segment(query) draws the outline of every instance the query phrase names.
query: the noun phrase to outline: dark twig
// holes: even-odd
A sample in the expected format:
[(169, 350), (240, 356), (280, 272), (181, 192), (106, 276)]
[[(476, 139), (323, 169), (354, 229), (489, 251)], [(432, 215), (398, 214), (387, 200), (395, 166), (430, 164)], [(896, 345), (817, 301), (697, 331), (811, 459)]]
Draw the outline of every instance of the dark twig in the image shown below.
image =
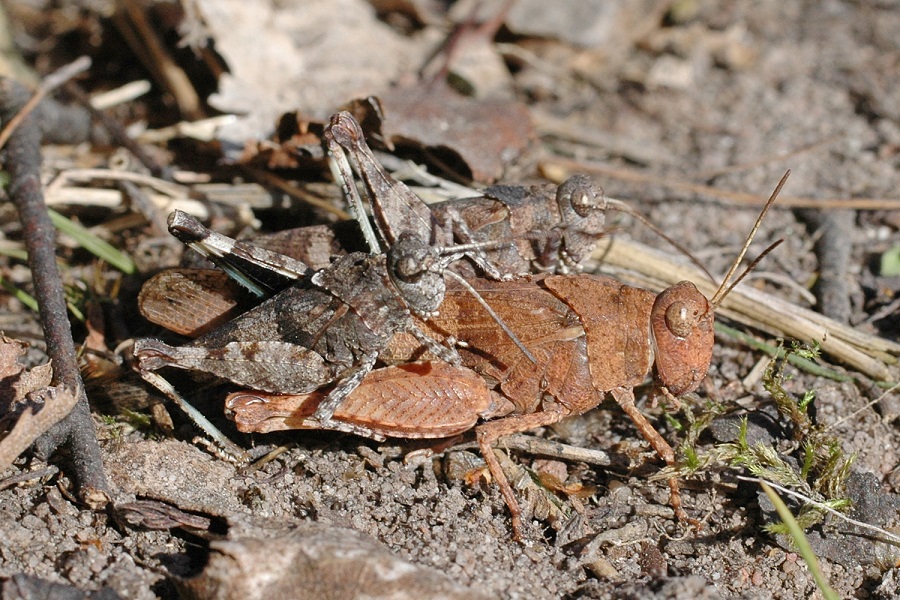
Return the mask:
[(813, 290), (818, 299), (821, 313), (842, 323), (848, 323), (852, 310), (850, 298), (848, 269), (849, 265), (856, 215), (853, 210), (827, 211), (812, 209), (803, 209), (797, 211), (799, 217), (819, 234), (814, 248), (819, 262), (819, 275)]
[[(75, 347), (68, 318), (62, 282), (56, 264), (56, 237), (44, 201), (39, 175), (41, 160), (40, 148), (41, 134), (36, 115), (26, 117), (10, 137), (6, 147), (6, 166), (10, 179), (8, 194), (17, 207), (22, 224), (44, 336), (53, 367), (52, 385), (68, 387), (77, 397), (77, 403), (71, 412), (38, 440), (33, 447), (38, 455), (48, 456), (59, 447), (64, 447), (71, 452), (76, 479), (82, 499), (93, 505), (101, 505), (108, 501), (109, 487), (103, 467), (95, 429), (76, 360)], [(21, 84), (4, 78), (0, 83), (0, 120), (5, 123), (14, 117), (27, 102), (31, 94)]]
[(5, 145), (9, 136), (29, 114), (34, 114), (34, 125), (39, 129), (42, 141), (46, 143), (69, 144), (78, 144), (89, 140), (96, 143), (107, 143), (107, 138), (100, 130), (92, 128), (91, 115), (86, 109), (79, 106), (62, 104), (46, 96), (52, 91), (64, 84), (71, 78), (89, 67), (90, 61), (86, 57), (82, 57), (47, 76), (36, 91), (21, 106), (12, 104), (4, 105), (10, 112), (10, 118), (2, 122), (3, 129), (0, 133), (0, 147)]
[(125, 148), (135, 156), (151, 173), (155, 177), (171, 181), (171, 174), (168, 169), (161, 165), (148, 154), (143, 149), (139, 144), (129, 137), (119, 121), (96, 109), (91, 105), (89, 96), (74, 82), (69, 82), (65, 87), (65, 91), (88, 111), (91, 117), (101, 125), (106, 131), (114, 144)]

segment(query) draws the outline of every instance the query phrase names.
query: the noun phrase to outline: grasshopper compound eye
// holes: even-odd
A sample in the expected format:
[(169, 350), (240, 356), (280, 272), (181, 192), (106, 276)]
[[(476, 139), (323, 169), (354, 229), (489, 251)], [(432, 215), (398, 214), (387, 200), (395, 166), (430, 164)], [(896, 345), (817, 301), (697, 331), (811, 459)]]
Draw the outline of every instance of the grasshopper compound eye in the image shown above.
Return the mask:
[(595, 211), (606, 209), (606, 200), (602, 188), (594, 184), (593, 180), (584, 175), (574, 175), (561, 184), (557, 192), (557, 201), (564, 216), (570, 210), (580, 217), (585, 218)]
[(426, 314), (437, 310), (444, 297), (445, 285), (440, 267), (440, 257), (437, 250), (418, 239), (413, 235), (402, 234), (397, 242), (387, 252), (387, 264), (389, 277), (398, 288), (407, 304), (412, 310), (420, 314)]
[(680, 338), (687, 338), (693, 331), (701, 315), (701, 307), (699, 303), (691, 301), (675, 300), (665, 311), (665, 323), (667, 328), (671, 333)]
[(572, 197), (572, 207), (579, 216), (586, 217), (596, 208), (596, 204), (586, 190), (578, 190), (575, 196)]
[(695, 390), (706, 374), (711, 361), (714, 337), (713, 330), (714, 309), (712, 305), (691, 282), (681, 282), (658, 294), (651, 313), (651, 330), (656, 353), (655, 361), (659, 381), (673, 394), (678, 396)]
[(412, 283), (421, 279), (423, 275), (436, 271), (436, 266), (441, 261), (437, 250), (412, 236), (404, 233), (395, 245), (388, 250), (388, 267), (391, 277), (399, 281)]
[(337, 143), (343, 145), (347, 146), (360, 143), (364, 138), (363, 131), (358, 123), (349, 112), (344, 111), (334, 114), (331, 118), (330, 124), (328, 130)]
[(421, 264), (413, 257), (407, 256), (402, 258), (395, 264), (395, 273), (398, 278), (404, 281), (411, 282), (419, 279), (426, 270), (422, 268)]

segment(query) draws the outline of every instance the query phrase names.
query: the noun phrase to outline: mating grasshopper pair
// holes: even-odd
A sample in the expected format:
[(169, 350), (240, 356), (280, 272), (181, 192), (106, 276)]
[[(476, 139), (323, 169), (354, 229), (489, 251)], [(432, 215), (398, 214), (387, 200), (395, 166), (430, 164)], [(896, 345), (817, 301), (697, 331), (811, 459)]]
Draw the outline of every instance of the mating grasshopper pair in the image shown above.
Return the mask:
[[(519, 505), (490, 447), (500, 436), (552, 423), (594, 407), (610, 392), (659, 455), (671, 465), (675, 453), (634, 405), (633, 388), (644, 380), (655, 364), (658, 381), (674, 396), (695, 390), (706, 373), (711, 358), (713, 309), (726, 293), (725, 284), (710, 302), (691, 283), (683, 282), (657, 296), (604, 277), (585, 275), (553, 275), (497, 281), (520, 272), (522, 264), (487, 250), (474, 259), (495, 280), (472, 277), (445, 291), (442, 274), (460, 252), (442, 255), (433, 244), (449, 240), (476, 241), (491, 228), (472, 218), (474, 201), (432, 211), (402, 185), (392, 181), (370, 157), (358, 127), (347, 114), (336, 115), (327, 131), (330, 150), (340, 158), (345, 148), (355, 160), (374, 205), (376, 225), (389, 247), (386, 255), (350, 255), (311, 275), (305, 263), (285, 261), (252, 245), (215, 241), (228, 257), (263, 265), (266, 272), (281, 270), (279, 277), (299, 280), (262, 304), (184, 347), (174, 348), (152, 340), (140, 340), (134, 349), (143, 376), (171, 395), (175, 392), (152, 371), (165, 365), (212, 373), (254, 390), (230, 395), (228, 405), (244, 429), (311, 428), (338, 429), (372, 437), (447, 437), (475, 427), (482, 454), (510, 509), (514, 535), (522, 535)], [(568, 234), (578, 233), (587, 244), (599, 234), (596, 218), (581, 232), (571, 217), (594, 217), (588, 194), (577, 194), (571, 213), (558, 210), (532, 238), (542, 241), (544, 265), (571, 254)], [(212, 235), (180, 214), (172, 223), (178, 235), (206, 249)], [(672, 504), (682, 517), (677, 483), (672, 480)], [(348, 183), (352, 174), (344, 160), (339, 175)], [(489, 223), (512, 229), (513, 217)], [(372, 370), (378, 360), (400, 364)], [(475, 288), (483, 302), (460, 286)], [(410, 362), (430, 354), (431, 361)], [(508, 214), (523, 215), (507, 206)]]

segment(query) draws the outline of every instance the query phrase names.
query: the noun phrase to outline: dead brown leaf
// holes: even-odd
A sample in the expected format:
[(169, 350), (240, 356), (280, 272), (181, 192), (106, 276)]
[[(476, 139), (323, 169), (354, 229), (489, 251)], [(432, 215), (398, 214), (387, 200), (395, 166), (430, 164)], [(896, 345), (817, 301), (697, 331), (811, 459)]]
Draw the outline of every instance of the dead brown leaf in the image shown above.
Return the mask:
[(363, 0), (301, 0), (245, 2), (238, 0), (198, 0), (196, 9), (203, 26), (229, 70), (220, 77), (218, 91), (210, 99), (210, 104), (218, 110), (242, 115), (240, 121), (220, 131), (220, 138), (240, 148), (246, 139), (262, 139), (270, 133), (276, 118), (287, 111), (297, 110), (317, 118), (326, 118), (332, 110), (350, 98), (377, 93), (405, 73), (415, 71), (424, 52), (423, 40), (405, 37), (377, 19), (373, 7)]
[(0, 333), (0, 393), (4, 400), (4, 407), (8, 412), (10, 407), (16, 403), (23, 401), (26, 395), (38, 389), (49, 386), (52, 375), (52, 369), (49, 364), (41, 365), (27, 371), (18, 361), (18, 358), (24, 355), (28, 345), (18, 340), (8, 338)]
[(228, 539), (211, 541), (209, 561), (201, 574), (175, 582), (186, 598), (281, 598), (316, 599), (323, 598), (344, 599), (359, 598), (404, 600), (421, 598), (478, 599), (492, 597), (485, 590), (454, 583), (443, 573), (435, 569), (412, 564), (393, 553), (375, 539), (352, 529), (312, 522), (286, 527), (280, 521), (270, 528), (267, 521), (236, 515), (228, 517), (229, 527)]
[(46, 387), (32, 393), (31, 398), (36, 401), (43, 404), (43, 408), (37, 412), (30, 406), (22, 413), (12, 430), (0, 443), (0, 471), (5, 469), (40, 436), (68, 415), (77, 403), (78, 395), (75, 391), (64, 387)]
[[(60, 387), (50, 387), (52, 369), (50, 364), (41, 365), (27, 370), (18, 362), (18, 358), (23, 355), (27, 346), (22, 342), (0, 335), (0, 392), (4, 400), (3, 409), (7, 415), (18, 412), (16, 405), (27, 400), (29, 404), (21, 412), (14, 426), (0, 442), (0, 471), (4, 470), (41, 435), (66, 416), (76, 404), (78, 395), (75, 391)], [(43, 406), (37, 412), (35, 406)]]
[(27, 345), (23, 342), (5, 337), (0, 334), (0, 380), (4, 380), (17, 375), (24, 369), (18, 362), (18, 357), (24, 355)]
[(488, 183), (496, 181), (510, 164), (518, 158), (535, 138), (528, 108), (520, 102), (500, 99), (478, 100), (461, 96), (442, 86), (432, 86), (409, 89), (394, 89), (383, 94), (381, 98), (385, 113), (384, 133), (393, 143), (417, 146), (446, 163), (461, 161), (470, 170), (472, 180)]

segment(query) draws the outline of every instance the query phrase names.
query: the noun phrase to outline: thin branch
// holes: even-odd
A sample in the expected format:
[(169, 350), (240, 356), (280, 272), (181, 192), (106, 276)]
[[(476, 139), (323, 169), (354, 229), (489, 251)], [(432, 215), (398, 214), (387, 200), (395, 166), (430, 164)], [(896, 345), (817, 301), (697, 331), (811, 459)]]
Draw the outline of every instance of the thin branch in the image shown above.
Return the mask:
[(0, 491), (25, 482), (37, 479), (41, 479), (48, 476), (54, 475), (60, 471), (57, 467), (51, 465), (35, 470), (22, 472), (4, 479), (0, 483)]
[(73, 81), (66, 85), (66, 92), (70, 95), (89, 112), (92, 118), (99, 123), (108, 134), (114, 144), (126, 148), (155, 177), (171, 181), (171, 172), (154, 159), (136, 142), (128, 135), (120, 123), (103, 112), (94, 108), (88, 95), (78, 86)]
[[(819, 344), (822, 350), (878, 381), (897, 381), (894, 356), (900, 356), (900, 344), (862, 332), (780, 298), (746, 286), (739, 286), (722, 302), (720, 314), (738, 322), (781, 337), (790, 337)], [(622, 281), (656, 291), (683, 280), (692, 281), (709, 298), (715, 289), (696, 268), (673, 261), (671, 256), (630, 240), (618, 238), (611, 242), (602, 241), (593, 256), (602, 261), (603, 271), (612, 274)]]
[(13, 118), (7, 121), (0, 135), (0, 148), (5, 146), (9, 138), (22, 122), (38, 105), (45, 96), (80, 73), (90, 68), (91, 62), (89, 57), (83, 56), (46, 77), (33, 95), (22, 107)]
[[(6, 145), (6, 167), (10, 178), (8, 193), (18, 210), (23, 230), (45, 340), (53, 368), (52, 385), (63, 387), (77, 399), (75, 406), (64, 419), (55, 425), (34, 444), (37, 454), (48, 456), (60, 446), (66, 446), (73, 456), (74, 476), (78, 483), (81, 497), (92, 506), (101, 506), (108, 502), (110, 489), (103, 467), (95, 429), (77, 363), (74, 343), (68, 318), (63, 286), (56, 264), (56, 242), (55, 231), (45, 205), (40, 180), (41, 156), (40, 152), (41, 132), (34, 115), (27, 115), (12, 133)], [(28, 90), (14, 80), (0, 80), (0, 120), (6, 122), (19, 112), (30, 96)]]

